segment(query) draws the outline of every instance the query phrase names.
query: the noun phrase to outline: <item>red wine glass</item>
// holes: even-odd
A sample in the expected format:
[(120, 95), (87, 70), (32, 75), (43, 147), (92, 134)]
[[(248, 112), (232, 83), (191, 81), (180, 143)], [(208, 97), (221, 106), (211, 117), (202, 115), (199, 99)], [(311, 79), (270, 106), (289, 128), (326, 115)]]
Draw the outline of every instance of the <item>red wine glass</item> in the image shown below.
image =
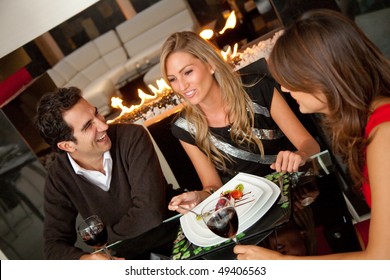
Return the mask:
[(114, 260), (106, 246), (108, 240), (108, 236), (107, 229), (100, 217), (94, 215), (87, 218), (79, 224), (77, 229), (79, 234), (84, 242), (88, 245), (96, 249), (102, 249), (109, 258), (109, 259)]
[(236, 244), (240, 244), (237, 240), (236, 235), (238, 228), (239, 223), (238, 220), (238, 216), (233, 204), (226, 198), (221, 196), (221, 197), (212, 200), (206, 204), (203, 208), (201, 213), (204, 221), (208, 228), (215, 234), (221, 237), (225, 238), (229, 238), (233, 240)]

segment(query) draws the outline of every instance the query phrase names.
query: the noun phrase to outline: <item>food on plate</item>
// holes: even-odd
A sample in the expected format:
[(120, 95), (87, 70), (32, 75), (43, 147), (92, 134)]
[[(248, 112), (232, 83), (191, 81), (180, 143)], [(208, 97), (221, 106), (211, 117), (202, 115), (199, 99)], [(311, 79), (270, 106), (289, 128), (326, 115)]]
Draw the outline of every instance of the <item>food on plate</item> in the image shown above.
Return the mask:
[[(243, 193), (244, 187), (243, 183), (239, 183), (231, 190), (227, 190), (220, 193), (220, 197), (222, 197), (226, 198), (235, 206), (240, 206), (254, 201), (256, 199), (249, 200), (245, 202), (238, 205), (236, 204), (237, 202), (249, 199), (254, 197), (248, 197), (244, 198), (242, 197), (249, 194), (252, 192)], [(226, 202), (227, 201), (223, 199), (219, 199), (213, 211), (216, 211), (224, 206)], [(198, 215), (197, 217), (196, 215), (196, 220), (202, 220), (202, 215)], [(209, 215), (211, 213), (204, 213), (203, 216), (205, 215)]]
[[(244, 196), (243, 189), (244, 191), (244, 186), (241, 182), (240, 184), (236, 185), (234, 189), (232, 190), (227, 190), (221, 193), (221, 197), (224, 197), (231, 201), (232, 201), (233, 205), (234, 205), (236, 201), (240, 200)], [(217, 210), (223, 206), (224, 202), (224, 200), (219, 200), (216, 206), (216, 210)]]
[(244, 187), (242, 183), (238, 184), (233, 190), (229, 190), (225, 191), (220, 195), (223, 196), (230, 200), (231, 199), (238, 200), (242, 198), (243, 194)]
[(238, 190), (236, 190), (236, 189), (232, 191), (230, 195), (231, 195), (232, 198), (236, 200), (241, 199), (243, 195), (242, 191)]

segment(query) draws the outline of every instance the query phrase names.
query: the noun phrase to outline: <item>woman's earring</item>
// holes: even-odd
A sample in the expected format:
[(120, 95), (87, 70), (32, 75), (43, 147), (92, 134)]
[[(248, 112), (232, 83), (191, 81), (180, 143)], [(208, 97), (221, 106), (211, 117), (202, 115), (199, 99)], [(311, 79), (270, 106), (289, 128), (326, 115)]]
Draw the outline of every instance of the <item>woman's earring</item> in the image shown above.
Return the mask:
[(211, 75), (214, 75), (215, 71), (214, 69), (212, 70), (211, 71)]

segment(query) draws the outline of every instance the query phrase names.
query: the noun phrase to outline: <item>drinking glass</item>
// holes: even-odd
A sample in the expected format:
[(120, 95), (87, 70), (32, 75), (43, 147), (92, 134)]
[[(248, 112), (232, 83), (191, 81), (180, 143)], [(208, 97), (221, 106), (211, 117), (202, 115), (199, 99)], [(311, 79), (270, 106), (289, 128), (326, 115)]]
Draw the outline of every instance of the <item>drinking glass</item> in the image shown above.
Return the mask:
[(238, 228), (239, 223), (238, 220), (238, 216), (233, 204), (226, 198), (221, 196), (221, 197), (212, 200), (205, 205), (202, 210), (201, 214), (204, 221), (208, 228), (215, 234), (221, 237), (225, 238), (229, 238), (233, 240), (236, 244), (240, 244), (237, 240), (236, 235)]
[(108, 240), (108, 236), (107, 229), (100, 217), (96, 215), (92, 215), (80, 223), (77, 229), (79, 234), (84, 242), (88, 245), (96, 249), (102, 249), (109, 258), (109, 259), (114, 260), (106, 246)]

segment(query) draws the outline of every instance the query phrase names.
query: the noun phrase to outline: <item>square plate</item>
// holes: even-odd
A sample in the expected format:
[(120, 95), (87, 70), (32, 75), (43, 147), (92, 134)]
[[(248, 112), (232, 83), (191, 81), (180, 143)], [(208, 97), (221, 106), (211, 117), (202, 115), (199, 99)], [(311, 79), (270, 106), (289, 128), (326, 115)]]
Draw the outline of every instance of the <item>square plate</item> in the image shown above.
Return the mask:
[[(248, 193), (254, 197), (240, 202), (252, 201), (236, 208), (239, 220), (239, 226), (238, 233), (240, 233), (247, 229), (255, 223), (266, 213), (276, 200), (280, 193), (279, 189), (273, 182), (261, 177), (244, 173), (240, 173), (232, 179), (212, 195), (194, 208), (195, 212), (200, 213), (203, 206), (211, 200), (220, 196), (225, 190), (233, 190), (237, 184), (244, 184), (243, 194)], [(191, 213), (187, 213), (180, 218), (181, 225), (184, 233), (191, 242), (202, 247), (215, 245), (227, 240), (227, 239), (217, 236), (208, 229), (202, 220), (196, 220), (196, 216)]]

